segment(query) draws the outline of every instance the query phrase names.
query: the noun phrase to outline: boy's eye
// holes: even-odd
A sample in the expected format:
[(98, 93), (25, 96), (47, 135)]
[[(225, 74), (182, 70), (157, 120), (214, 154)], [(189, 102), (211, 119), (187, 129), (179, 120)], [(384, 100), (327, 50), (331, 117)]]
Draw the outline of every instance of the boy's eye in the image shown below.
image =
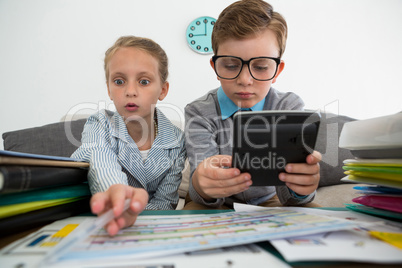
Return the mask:
[(238, 70), (240, 65), (238, 64), (226, 64), (225, 67), (227, 70)]
[(217, 62), (218, 67), (221, 66), (228, 71), (236, 71), (241, 67), (241, 63), (238, 59), (226, 58), (220, 58), (218, 64)]
[(270, 68), (266, 65), (254, 65), (253, 68), (254, 70), (259, 71), (266, 71)]
[(140, 84), (145, 86), (146, 85), (147, 85), (151, 82), (148, 80), (143, 79), (139, 81)]
[(116, 85), (123, 85), (125, 83), (124, 80), (120, 79), (115, 79), (114, 82)]
[(251, 67), (253, 71), (258, 72), (270, 72), (271, 70), (275, 70), (276, 66), (276, 62), (274, 60), (266, 58), (261, 58), (259, 59), (253, 59), (250, 64)]

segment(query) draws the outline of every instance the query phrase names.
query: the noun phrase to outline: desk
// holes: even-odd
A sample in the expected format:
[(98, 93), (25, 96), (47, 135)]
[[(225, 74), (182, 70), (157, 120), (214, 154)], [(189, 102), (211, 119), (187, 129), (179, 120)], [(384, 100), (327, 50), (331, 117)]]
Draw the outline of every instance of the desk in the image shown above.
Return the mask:
[[(293, 267), (400, 267), (400, 265), (382, 265), (366, 263), (337, 262), (299, 262), (295, 263), (288, 263)], [(198, 210), (194, 211), (188, 210), (173, 210), (171, 211), (145, 211), (140, 215), (158, 215), (162, 216), (169, 215), (185, 215), (208, 214), (224, 212), (228, 212), (228, 210)], [(38, 228), (28, 231), (1, 239), (2, 247), (28, 234), (37, 230)], [(262, 242), (257, 244), (264, 249), (278, 258), (284, 261), (284, 260), (275, 248), (268, 242)], [(326, 209), (340, 211), (348, 211), (344, 208), (318, 208), (321, 209)], [(88, 214), (83, 216), (89, 216)]]

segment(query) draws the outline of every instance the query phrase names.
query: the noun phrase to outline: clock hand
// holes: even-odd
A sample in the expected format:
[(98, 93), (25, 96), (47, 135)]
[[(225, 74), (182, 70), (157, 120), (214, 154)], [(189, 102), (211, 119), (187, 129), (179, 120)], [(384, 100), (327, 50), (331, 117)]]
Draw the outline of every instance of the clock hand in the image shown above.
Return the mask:
[(205, 34), (203, 35), (207, 36), (207, 23), (204, 19), (205, 29)]

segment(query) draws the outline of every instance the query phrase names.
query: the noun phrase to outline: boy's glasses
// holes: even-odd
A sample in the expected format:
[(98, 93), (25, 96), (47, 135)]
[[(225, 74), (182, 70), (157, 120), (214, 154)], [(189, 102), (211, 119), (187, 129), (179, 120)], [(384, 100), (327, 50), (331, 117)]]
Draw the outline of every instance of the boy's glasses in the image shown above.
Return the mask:
[(239, 57), (222, 55), (223, 56), (218, 56), (214, 55), (212, 59), (217, 76), (223, 79), (233, 79), (237, 78), (240, 74), (244, 65), (247, 65), (251, 76), (256, 80), (261, 81), (267, 81), (272, 80), (275, 76), (277, 72), (278, 66), (280, 63), (280, 58), (266, 57), (256, 57), (249, 60), (245, 61)]

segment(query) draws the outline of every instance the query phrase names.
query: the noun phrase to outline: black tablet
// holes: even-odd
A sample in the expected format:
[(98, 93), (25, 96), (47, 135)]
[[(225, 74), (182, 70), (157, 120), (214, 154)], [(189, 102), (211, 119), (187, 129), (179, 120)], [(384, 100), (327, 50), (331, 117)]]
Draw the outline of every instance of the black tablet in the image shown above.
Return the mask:
[(248, 172), (252, 175), (253, 186), (267, 186), (284, 185), (284, 182), (280, 181), (278, 177), (279, 173), (283, 172), (287, 163), (302, 163), (306, 161), (306, 157), (313, 152), (315, 146), (320, 120), (320, 113), (300, 111), (262, 111), (260, 112), (237, 112), (233, 118), (233, 143), (232, 166), (238, 168), (243, 172)]

